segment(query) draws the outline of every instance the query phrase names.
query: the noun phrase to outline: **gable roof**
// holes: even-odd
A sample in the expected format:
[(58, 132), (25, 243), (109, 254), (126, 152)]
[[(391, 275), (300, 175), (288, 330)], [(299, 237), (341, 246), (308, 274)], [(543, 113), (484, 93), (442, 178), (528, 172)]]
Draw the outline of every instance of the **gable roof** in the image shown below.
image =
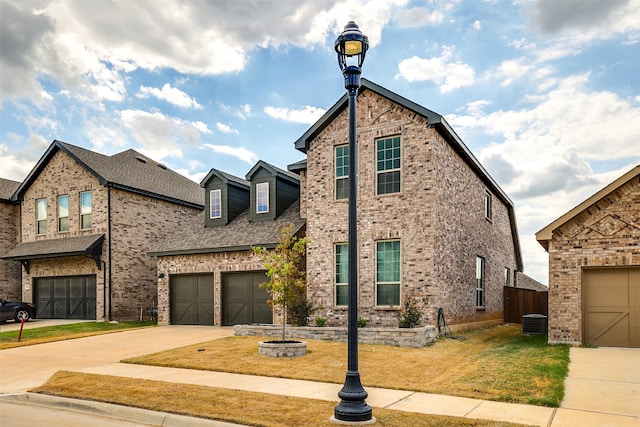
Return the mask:
[(640, 176), (640, 165), (638, 165), (590, 197), (557, 219), (536, 233), (536, 241), (548, 251), (549, 242), (553, 236), (553, 232), (577, 216), (581, 213), (633, 179)]
[[(426, 108), (362, 77), (358, 95), (367, 89), (427, 119), (428, 126), (433, 127), (440, 133), (454, 150), (477, 175), (507, 207), (515, 253), (517, 270), (524, 271), (513, 202), (490, 175), (447, 122), (443, 116)], [(306, 153), (312, 140), (324, 130), (342, 111), (348, 107), (348, 96), (346, 92), (330, 109), (295, 142), (295, 148)], [(302, 165), (301, 161), (291, 166), (299, 170)]]
[(13, 200), (21, 200), (26, 191), (33, 183), (54, 155), (59, 151), (63, 151), (97, 178), (102, 185), (148, 196), (200, 209), (204, 209), (204, 193), (198, 184), (132, 149), (110, 156), (105, 155), (60, 141), (54, 140), (42, 157), (13, 195)]
[(250, 181), (255, 173), (261, 168), (267, 170), (271, 175), (282, 178), (295, 184), (299, 186), (300, 178), (296, 173), (284, 170), (270, 164), (261, 160), (258, 161), (246, 175), (246, 179)]
[(0, 178), (0, 202), (12, 203), (12, 197), (15, 192), (21, 184), (20, 182), (2, 178)]
[(208, 174), (201, 180), (200, 185), (201, 187), (205, 187), (209, 180), (215, 176), (219, 178), (223, 183), (236, 186), (242, 188), (250, 188), (250, 183), (243, 179), (219, 170), (212, 168)]
[(250, 250), (254, 246), (272, 248), (276, 247), (281, 237), (281, 227), (293, 224), (295, 233), (304, 228), (305, 220), (300, 217), (300, 204), (298, 199), (279, 216), (273, 221), (267, 221), (251, 222), (248, 208), (227, 225), (219, 227), (194, 227), (182, 230), (171, 238), (162, 242), (150, 252), (148, 256), (163, 256), (214, 253)]

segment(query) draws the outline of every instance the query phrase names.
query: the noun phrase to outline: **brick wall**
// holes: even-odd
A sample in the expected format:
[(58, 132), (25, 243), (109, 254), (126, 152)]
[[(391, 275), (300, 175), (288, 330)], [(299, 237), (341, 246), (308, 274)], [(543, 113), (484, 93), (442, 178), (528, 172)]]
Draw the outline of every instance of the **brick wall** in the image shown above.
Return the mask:
[(158, 258), (158, 272), (165, 276), (157, 281), (158, 293), (158, 324), (165, 325), (169, 324), (170, 318), (170, 304), (169, 285), (171, 276), (181, 274), (214, 274), (214, 325), (222, 325), (221, 288), (221, 278), (223, 273), (230, 272), (244, 272), (264, 270), (264, 261), (250, 251), (238, 251), (233, 252), (202, 254), (165, 256)]
[[(117, 320), (138, 319), (141, 308), (145, 310), (151, 307), (157, 295), (156, 258), (148, 257), (147, 253), (155, 243), (176, 232), (178, 227), (204, 221), (200, 210), (146, 196), (115, 189), (110, 190), (100, 185), (96, 177), (62, 151), (58, 151), (44, 168), (38, 178), (26, 192), (22, 206), (22, 234), (24, 242), (37, 240), (61, 238), (87, 234), (105, 234), (105, 240), (102, 246), (102, 259), (105, 263), (104, 270), (99, 270), (94, 260), (81, 257), (72, 257), (31, 261), (30, 274), (23, 274), (23, 299), (32, 300), (32, 280), (37, 277), (96, 274), (97, 316), (100, 320), (106, 311), (108, 317), (109, 295), (112, 295), (111, 306), (112, 318)], [(81, 231), (79, 221), (79, 194), (83, 191), (92, 191), (92, 229)], [(69, 194), (69, 232), (57, 232), (57, 195)], [(48, 198), (48, 223), (46, 235), (36, 236), (35, 199)], [(109, 192), (111, 199), (112, 239), (111, 288), (109, 290), (109, 251), (108, 204)], [(105, 283), (107, 283), (107, 301), (103, 296), (105, 292)]]
[(640, 227), (640, 177), (636, 177), (584, 211), (553, 232), (552, 239), (549, 243), (549, 343), (575, 343), (579, 344), (583, 343), (582, 278), (583, 268), (596, 267), (640, 266)]
[[(20, 210), (19, 205), (4, 202), (0, 202), (0, 254), (5, 254), (17, 245), (19, 236)], [(21, 265), (18, 261), (0, 260), (0, 298), (14, 301), (22, 299), (21, 288)]]
[[(359, 165), (358, 169), (359, 287), (359, 314), (372, 326), (397, 326), (396, 307), (375, 307), (376, 241), (394, 239), (401, 240), (401, 299), (410, 291), (418, 298), (427, 300), (422, 324), (434, 324), (438, 307), (444, 307), (449, 323), (485, 320), (502, 317), (502, 290), (505, 266), (513, 270), (514, 253), (506, 207), (494, 196), (494, 218), (490, 224), (484, 217), (483, 203), (484, 185), (463, 161), (422, 117), (367, 90), (358, 97), (358, 139)], [(347, 309), (334, 306), (334, 243), (347, 243), (347, 200), (334, 200), (334, 146), (348, 143), (348, 113), (346, 109), (311, 142), (307, 155), (307, 178), (302, 180), (302, 195), (306, 194), (307, 234), (309, 238), (307, 270), (310, 293), (322, 308), (316, 315), (326, 317), (328, 327), (346, 323)], [(375, 138), (401, 135), (402, 165), (402, 188), (400, 193), (376, 196)], [(486, 256), (486, 308), (482, 312), (475, 309), (475, 255)]]

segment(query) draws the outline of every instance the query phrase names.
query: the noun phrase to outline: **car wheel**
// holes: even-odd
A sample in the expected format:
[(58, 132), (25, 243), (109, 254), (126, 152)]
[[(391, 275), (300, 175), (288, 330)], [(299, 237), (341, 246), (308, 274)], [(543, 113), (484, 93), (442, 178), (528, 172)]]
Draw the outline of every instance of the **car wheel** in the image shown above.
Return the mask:
[(14, 318), (16, 322), (20, 322), (24, 319), (25, 322), (30, 320), (30, 314), (28, 310), (24, 309), (18, 309), (15, 314)]

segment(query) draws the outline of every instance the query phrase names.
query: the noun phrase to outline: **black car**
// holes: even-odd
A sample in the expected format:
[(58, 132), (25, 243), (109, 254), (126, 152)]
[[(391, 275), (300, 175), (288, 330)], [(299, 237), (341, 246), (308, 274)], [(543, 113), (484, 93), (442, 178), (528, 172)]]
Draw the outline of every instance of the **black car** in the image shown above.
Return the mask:
[(35, 318), (36, 309), (35, 305), (31, 303), (19, 302), (10, 302), (0, 298), (0, 321), (4, 322), (5, 321), (12, 319), (19, 323), (23, 318), (26, 322), (32, 318)]

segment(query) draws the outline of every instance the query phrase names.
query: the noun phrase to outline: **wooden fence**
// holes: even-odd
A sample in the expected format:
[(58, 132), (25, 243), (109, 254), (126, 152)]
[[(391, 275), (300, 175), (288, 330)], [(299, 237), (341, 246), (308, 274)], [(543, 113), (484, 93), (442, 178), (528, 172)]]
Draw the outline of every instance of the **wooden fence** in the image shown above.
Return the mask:
[(548, 291), (538, 291), (520, 288), (510, 287), (505, 286), (503, 291), (504, 311), (504, 321), (508, 323), (513, 323), (522, 324), (522, 316), (528, 314), (539, 314), (548, 315)]

